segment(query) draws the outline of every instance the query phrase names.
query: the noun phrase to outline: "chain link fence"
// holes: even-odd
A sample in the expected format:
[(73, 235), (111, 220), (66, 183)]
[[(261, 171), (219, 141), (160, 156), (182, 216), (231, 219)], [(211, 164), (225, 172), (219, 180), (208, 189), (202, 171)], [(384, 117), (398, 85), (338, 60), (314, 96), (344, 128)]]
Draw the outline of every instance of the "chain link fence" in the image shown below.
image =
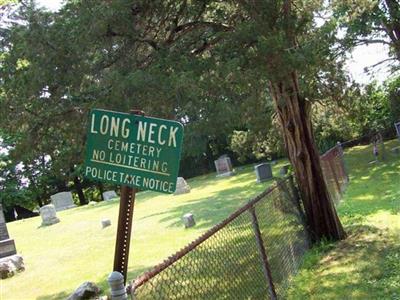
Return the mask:
[[(172, 299), (176, 300), (181, 299), (279, 299), (283, 297), (290, 282), (291, 277), (295, 275), (302, 261), (303, 256), (310, 246), (309, 236), (306, 230), (304, 213), (298, 192), (292, 176), (287, 176), (240, 208), (223, 221), (216, 225), (194, 241), (152, 269), (138, 277), (132, 282), (130, 291), (133, 298), (139, 300)], [(323, 168), (326, 181), (333, 198), (337, 203), (347, 181), (347, 177), (344, 168), (341, 149), (336, 147), (322, 157)]]
[(321, 157), (321, 165), (326, 183), (331, 197), (336, 204), (340, 203), (341, 196), (345, 189), (349, 180), (347, 174), (345, 167), (343, 156), (344, 154), (342, 146), (339, 143), (337, 146), (332, 148), (325, 153)]

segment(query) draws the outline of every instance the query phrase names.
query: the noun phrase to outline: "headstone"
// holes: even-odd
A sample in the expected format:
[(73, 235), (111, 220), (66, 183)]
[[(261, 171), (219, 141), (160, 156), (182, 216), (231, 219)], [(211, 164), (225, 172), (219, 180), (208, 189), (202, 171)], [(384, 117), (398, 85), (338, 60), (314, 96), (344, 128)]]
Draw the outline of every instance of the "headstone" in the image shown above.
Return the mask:
[(103, 199), (106, 201), (111, 200), (115, 198), (118, 198), (118, 196), (115, 191), (111, 190), (113, 191), (107, 191), (103, 193)]
[(272, 169), (270, 164), (268, 163), (264, 163), (257, 165), (254, 167), (258, 183), (272, 179)]
[(54, 206), (55, 205), (50, 204), (48, 205), (42, 206), (40, 209), (40, 214), (42, 218), (42, 226), (46, 226), (58, 223), (59, 222), (60, 222), (59, 218), (56, 215), (56, 210)]
[(400, 122), (397, 122), (394, 124), (395, 126), (398, 138), (400, 139)]
[(224, 155), (214, 161), (217, 173), (217, 177), (231, 176), (234, 175), (231, 160), (227, 155)]
[(280, 175), (283, 176), (284, 176), (288, 173), (290, 165), (285, 165), (281, 167), (279, 173), (280, 171)]
[(76, 207), (76, 206), (73, 201), (72, 193), (70, 192), (61, 192), (56, 194), (55, 194), (50, 197), (51, 198), (51, 202), (54, 206), (57, 212), (58, 211), (59, 211), (71, 208)]
[(174, 195), (178, 195), (186, 193), (189, 193), (191, 190), (190, 186), (187, 183), (183, 177), (178, 177), (177, 180), (176, 186), (176, 190), (174, 194)]
[(111, 226), (111, 221), (108, 219), (105, 219), (101, 220), (102, 229), (107, 228), (105, 227)]
[(0, 206), (0, 258), (5, 257), (16, 254), (16, 250), (15, 243), (13, 239), (10, 239), (8, 232), (2, 207), (1, 203)]
[(185, 226), (185, 228), (189, 228), (195, 226), (196, 223), (195, 222), (194, 217), (192, 213), (189, 213), (185, 214), (182, 218), (182, 220)]

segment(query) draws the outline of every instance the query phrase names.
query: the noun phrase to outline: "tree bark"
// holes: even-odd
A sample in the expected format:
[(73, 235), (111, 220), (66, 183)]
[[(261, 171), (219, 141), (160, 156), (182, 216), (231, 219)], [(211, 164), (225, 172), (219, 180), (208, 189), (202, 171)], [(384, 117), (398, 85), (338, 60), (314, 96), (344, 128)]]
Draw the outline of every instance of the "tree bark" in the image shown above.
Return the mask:
[(309, 230), (311, 234), (311, 238), (314, 243), (325, 238), (329, 240), (337, 240), (344, 239), (346, 235), (341, 224), (330, 196), (323, 175), (319, 155), (314, 140), (312, 129), (310, 111), (311, 107), (310, 103), (300, 96), (297, 74), (293, 72), (284, 80), (270, 81), (270, 87), (271, 93), (279, 119), (289, 159), (294, 169), (305, 211)]
[(80, 205), (84, 205), (87, 204), (87, 201), (84, 195), (80, 178), (77, 176), (75, 176), (73, 180), (74, 182), (75, 188), (77, 192), (79, 199)]

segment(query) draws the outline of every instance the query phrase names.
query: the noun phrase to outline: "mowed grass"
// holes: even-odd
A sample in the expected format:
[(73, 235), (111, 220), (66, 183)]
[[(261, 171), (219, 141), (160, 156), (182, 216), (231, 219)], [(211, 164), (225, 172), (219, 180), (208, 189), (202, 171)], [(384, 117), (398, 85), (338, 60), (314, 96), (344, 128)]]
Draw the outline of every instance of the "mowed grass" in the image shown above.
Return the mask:
[[(95, 206), (86, 206), (59, 212), (60, 223), (46, 227), (40, 227), (41, 221), (40, 217), (8, 223), (9, 234), (15, 241), (18, 253), (23, 255), (26, 267), (25, 271), (5, 280), (0, 280), (0, 299), (64, 299), (74, 291), (83, 281), (92, 281), (98, 284), (104, 292), (108, 292), (107, 277), (112, 270), (115, 243), (119, 201), (117, 200), (99, 203)], [(253, 165), (237, 169), (237, 175), (226, 178), (216, 178), (214, 173), (189, 180), (188, 182), (192, 189), (191, 193), (177, 196), (146, 192), (138, 193), (135, 206), (129, 263), (128, 279), (133, 279), (138, 275), (181, 248), (227, 216), (251, 198), (266, 189), (274, 181), (270, 181), (260, 184), (256, 183)], [(197, 225), (193, 228), (184, 229), (181, 220), (182, 215), (189, 212), (194, 213)], [(100, 221), (105, 218), (111, 219), (112, 226), (102, 229)], [(273, 167), (274, 175), (278, 175), (279, 169), (285, 162), (281, 161)]]
[(348, 234), (348, 239), (335, 244), (325, 243), (314, 249), (308, 254), (301, 271), (294, 280), (288, 299), (383, 299), (400, 299), (400, 155), (391, 152), (391, 148), (400, 146), (400, 142), (395, 140), (386, 143), (386, 160), (373, 164), (368, 163), (373, 159), (371, 146), (363, 146), (355, 147), (346, 151), (346, 162), (350, 177), (350, 184), (338, 209), (341, 220)]

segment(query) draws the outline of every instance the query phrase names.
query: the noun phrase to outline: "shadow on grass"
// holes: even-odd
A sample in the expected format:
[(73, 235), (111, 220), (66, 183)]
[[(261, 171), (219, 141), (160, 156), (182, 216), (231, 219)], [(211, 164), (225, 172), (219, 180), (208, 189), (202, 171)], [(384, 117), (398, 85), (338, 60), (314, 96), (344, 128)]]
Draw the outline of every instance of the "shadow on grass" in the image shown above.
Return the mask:
[(400, 264), (398, 257), (400, 250), (400, 244), (390, 237), (390, 235), (380, 229), (373, 226), (356, 226), (350, 231), (347, 239), (334, 245), (316, 247), (308, 254), (304, 264), (304, 268), (296, 278), (285, 299), (391, 299), (400, 299)]

